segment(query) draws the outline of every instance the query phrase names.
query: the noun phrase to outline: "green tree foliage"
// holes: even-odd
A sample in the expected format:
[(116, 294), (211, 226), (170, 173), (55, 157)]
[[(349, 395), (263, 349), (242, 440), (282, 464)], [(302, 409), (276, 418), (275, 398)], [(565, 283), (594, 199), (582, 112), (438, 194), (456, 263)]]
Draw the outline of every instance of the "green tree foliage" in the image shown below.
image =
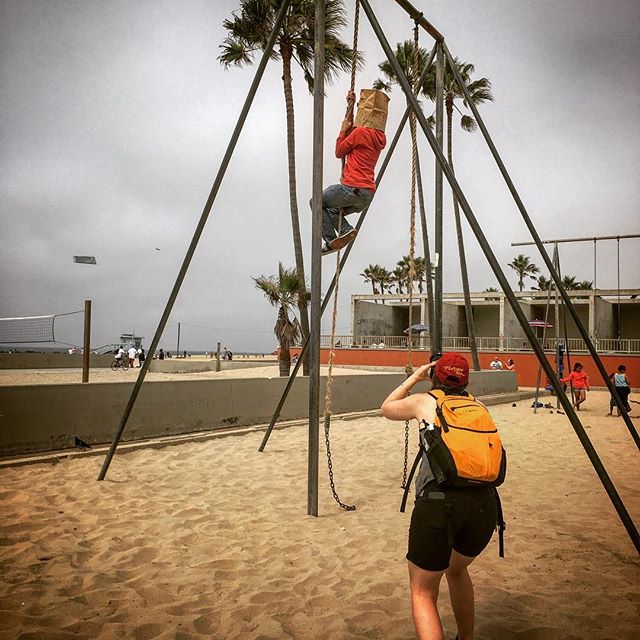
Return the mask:
[(535, 274), (538, 274), (540, 270), (535, 264), (531, 262), (530, 258), (520, 253), (512, 262), (508, 263), (508, 266), (517, 272), (519, 291), (522, 292), (524, 288), (524, 279), (527, 277), (537, 281)]
[[(286, 114), (290, 208), (296, 269), (303, 283), (305, 278), (297, 199), (295, 133), (294, 106), (292, 84), (292, 62), (296, 62), (302, 71), (310, 92), (313, 91), (314, 59), (315, 4), (313, 0), (293, 0), (289, 6), (282, 29), (277, 39), (271, 58), (281, 62)], [(228, 34), (220, 47), (221, 53), (218, 59), (225, 68), (252, 64), (256, 54), (264, 51), (274, 27), (276, 17), (283, 0), (241, 0), (239, 9), (232, 13), (232, 18), (224, 20), (223, 25)], [(341, 70), (351, 70), (352, 48), (339, 38), (339, 32), (347, 25), (343, 0), (327, 0), (325, 11), (325, 78), (327, 82), (333, 81)], [(307, 310), (304, 305), (299, 308), (304, 337), (308, 335), (309, 328)], [(358, 53), (359, 65), (363, 60)]]
[(290, 349), (301, 337), (301, 330), (299, 322), (295, 315), (294, 308), (308, 305), (309, 297), (304, 281), (299, 277), (295, 269), (287, 269), (279, 262), (278, 276), (262, 276), (253, 278), (256, 288), (263, 293), (271, 305), (278, 309), (278, 313), (274, 331), (280, 346), (279, 358), (280, 376), (289, 376), (291, 362)]

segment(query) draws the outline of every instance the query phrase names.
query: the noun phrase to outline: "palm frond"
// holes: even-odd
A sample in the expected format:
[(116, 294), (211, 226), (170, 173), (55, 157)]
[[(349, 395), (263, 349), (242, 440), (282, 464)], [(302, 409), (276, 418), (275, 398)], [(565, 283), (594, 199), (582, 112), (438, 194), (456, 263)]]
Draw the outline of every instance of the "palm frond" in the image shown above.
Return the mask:
[(461, 120), (461, 126), (464, 131), (472, 133), (476, 131), (478, 127), (476, 120), (472, 116), (466, 115), (462, 115)]

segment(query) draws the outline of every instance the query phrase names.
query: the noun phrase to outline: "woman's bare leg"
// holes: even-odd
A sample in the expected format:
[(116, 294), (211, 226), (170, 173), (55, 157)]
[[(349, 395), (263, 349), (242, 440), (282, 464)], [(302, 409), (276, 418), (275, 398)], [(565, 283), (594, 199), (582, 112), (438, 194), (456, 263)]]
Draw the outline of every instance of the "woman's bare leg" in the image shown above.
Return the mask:
[(440, 582), (444, 571), (436, 572), (424, 570), (408, 560), (412, 606), (412, 613), (418, 640), (443, 640), (443, 631), (437, 607), (437, 601)]
[(474, 631), (474, 596), (473, 585), (467, 568), (474, 558), (461, 555), (453, 549), (449, 567), (445, 573), (449, 588), (451, 602), (457, 625), (459, 640), (472, 640)]

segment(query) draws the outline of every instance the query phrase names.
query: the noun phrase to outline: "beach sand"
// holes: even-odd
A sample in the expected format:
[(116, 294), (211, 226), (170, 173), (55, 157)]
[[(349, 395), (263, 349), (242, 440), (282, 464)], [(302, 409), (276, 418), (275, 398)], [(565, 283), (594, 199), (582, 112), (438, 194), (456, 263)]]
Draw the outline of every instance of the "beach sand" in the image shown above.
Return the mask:
[[(303, 426), (274, 432), (265, 453), (256, 453), (262, 432), (116, 456), (106, 481), (95, 482), (102, 460), (96, 456), (0, 470), (0, 639), (95, 638), (338, 639), (413, 639), (405, 556), (410, 511), (400, 515), (403, 424), (370, 417), (332, 423), (333, 463), (341, 499), (357, 504), (356, 512), (341, 512), (331, 498), (321, 440), (319, 519), (306, 516), (307, 432)], [(640, 567), (637, 554), (565, 416), (542, 410), (535, 416), (528, 402), (491, 407), (509, 452), (509, 472), (501, 494), (507, 523), (505, 560), (497, 557), (497, 536), (471, 568), (476, 587), (477, 640), (635, 640), (639, 637)], [(622, 420), (606, 417), (608, 394), (594, 391), (579, 414), (635, 522), (640, 522), (640, 481), (637, 450)], [(445, 580), (439, 602), (448, 640), (456, 635)]]
[[(0, 385), (13, 385), (80, 383), (82, 379), (82, 369), (38, 369), (10, 370), (0, 370)], [(242, 378), (272, 378), (279, 377), (279, 364), (274, 365), (225, 370), (219, 372), (211, 371), (188, 373), (164, 373), (149, 371), (145, 377), (145, 381), (177, 380), (190, 380)], [(114, 371), (104, 368), (91, 369), (89, 383), (135, 382), (140, 371), (137, 366), (131, 369)], [(336, 366), (332, 369), (335, 375), (362, 374), (380, 374), (380, 371), (361, 368), (349, 368)], [(321, 374), (326, 375), (327, 367), (321, 365)]]

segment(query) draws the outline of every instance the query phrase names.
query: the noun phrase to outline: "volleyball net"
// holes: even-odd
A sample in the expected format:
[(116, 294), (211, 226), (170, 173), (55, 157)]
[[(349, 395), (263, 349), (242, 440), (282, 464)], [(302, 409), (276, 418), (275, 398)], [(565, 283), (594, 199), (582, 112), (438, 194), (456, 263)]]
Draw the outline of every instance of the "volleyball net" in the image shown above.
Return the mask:
[(47, 343), (56, 342), (55, 331), (56, 319), (62, 316), (74, 315), (83, 313), (83, 310), (66, 313), (39, 316), (4, 318), (0, 318), (0, 344)]

